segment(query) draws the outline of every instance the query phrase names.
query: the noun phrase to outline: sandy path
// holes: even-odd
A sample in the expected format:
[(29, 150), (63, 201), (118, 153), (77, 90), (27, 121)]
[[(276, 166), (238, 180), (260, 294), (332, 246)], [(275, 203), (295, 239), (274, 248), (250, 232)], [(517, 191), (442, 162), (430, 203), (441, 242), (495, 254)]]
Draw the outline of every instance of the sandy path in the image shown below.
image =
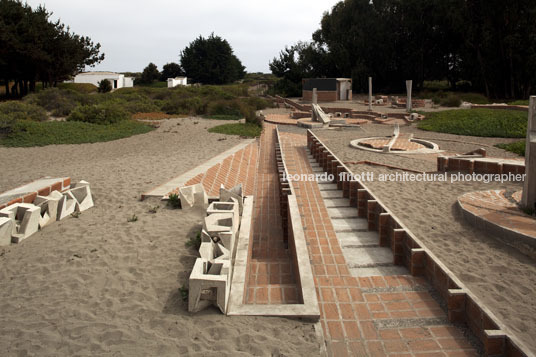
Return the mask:
[[(39, 148), (0, 148), (0, 192), (41, 176), (71, 176), (74, 181), (85, 179), (91, 183), (96, 206), (76, 219), (71, 217), (50, 226), (21, 243), (0, 249), (0, 356), (98, 355), (155, 356), (200, 355), (204, 356), (229, 355), (315, 355), (319, 349), (311, 323), (278, 318), (226, 317), (213, 308), (190, 316), (178, 288), (185, 283), (198, 252), (184, 245), (200, 226), (201, 217), (161, 207), (156, 214), (148, 213), (149, 208), (159, 203), (138, 201), (141, 193), (178, 175), (239, 143), (239, 138), (207, 133), (206, 128), (222, 122), (197, 119), (175, 119), (166, 121), (157, 131), (108, 143), (54, 146)], [(137, 214), (138, 222), (128, 223), (127, 217)]]
[[(536, 283), (536, 262), (527, 256), (489, 236), (465, 223), (456, 205), (456, 198), (466, 192), (494, 189), (518, 190), (522, 188), (522, 184), (504, 183), (458, 183), (380, 182), (376, 181), (367, 183), (374, 194), (418, 236), (439, 258), (444, 263), (506, 323), (532, 350), (536, 352), (536, 342), (533, 338), (536, 330), (536, 291), (532, 288)], [(391, 129), (378, 125), (372, 124), (364, 126), (362, 131), (338, 131), (328, 130), (316, 131), (317, 135), (344, 161), (354, 161), (367, 160), (403, 167), (409, 167), (422, 170), (435, 170), (435, 163), (408, 155), (385, 155), (353, 149), (349, 145), (350, 140), (362, 137), (388, 135)], [(467, 137), (426, 132), (413, 128), (402, 127), (402, 132), (414, 132), (416, 137), (436, 140), (441, 149), (461, 153), (476, 149), (484, 144), (489, 145), (499, 142), (505, 142), (509, 139)], [(385, 168), (360, 165), (349, 165), (356, 175), (367, 170), (377, 174), (397, 172)], [(486, 147), (489, 156), (516, 157), (513, 154), (494, 148)], [(476, 144), (462, 144), (456, 141), (468, 141)]]

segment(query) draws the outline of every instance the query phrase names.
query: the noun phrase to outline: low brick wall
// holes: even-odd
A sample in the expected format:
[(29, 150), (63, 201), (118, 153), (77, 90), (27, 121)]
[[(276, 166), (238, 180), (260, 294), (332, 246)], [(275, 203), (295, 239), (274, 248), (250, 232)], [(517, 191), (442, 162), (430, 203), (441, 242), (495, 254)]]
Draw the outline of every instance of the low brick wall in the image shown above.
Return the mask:
[(343, 191), (343, 196), (350, 199), (350, 204), (357, 208), (357, 215), (368, 219), (368, 229), (378, 231), (380, 238), (380, 245), (390, 247), (392, 251), (394, 264), (406, 266), (412, 275), (425, 277), (437, 291), (446, 304), (448, 320), (454, 323), (465, 323), (478, 339), (482, 342), (486, 355), (524, 356), (528, 355), (528, 349), (506, 328), (502, 325), (494, 314), (471, 292), (456, 277), (431, 251), (427, 249), (417, 237), (391, 212), (386, 207), (362, 182), (355, 180), (341, 180), (340, 173), (345, 173), (350, 177), (353, 173), (327, 147), (312, 131), (308, 130), (307, 135), (307, 144), (310, 152), (324, 170), (335, 176), (337, 187)]
[(525, 173), (525, 165), (521, 161), (519, 164), (495, 162), (491, 162), (487, 160), (480, 160), (477, 158), (450, 157), (440, 156), (437, 159), (437, 170), (442, 172), (451, 171), (465, 171), (470, 173), (485, 174), (511, 174), (516, 175)]
[[(317, 91), (317, 100), (319, 101), (326, 102), (337, 101), (337, 92), (335, 91)], [(303, 100), (312, 101), (312, 91), (303, 90), (302, 93), (302, 98)]]
[(36, 191), (32, 192), (26, 192), (25, 194), (18, 197), (14, 198), (8, 202), (0, 205), (0, 209), (2, 209), (13, 204), (20, 203), (33, 203), (35, 199), (38, 195), (43, 196), (47, 196), (53, 191), (58, 191), (62, 192), (66, 190), (70, 187), (71, 182), (71, 178), (65, 178), (62, 180), (60, 180), (50, 185), (44, 186)]

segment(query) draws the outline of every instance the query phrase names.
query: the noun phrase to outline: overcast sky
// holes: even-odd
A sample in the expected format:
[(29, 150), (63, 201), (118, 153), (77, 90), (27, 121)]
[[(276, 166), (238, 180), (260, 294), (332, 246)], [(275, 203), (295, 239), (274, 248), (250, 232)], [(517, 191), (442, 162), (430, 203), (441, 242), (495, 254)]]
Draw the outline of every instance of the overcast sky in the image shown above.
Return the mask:
[(33, 8), (42, 3), (53, 15), (54, 20), (59, 19), (78, 34), (88, 36), (95, 42), (100, 42), (106, 59), (94, 69), (112, 71), (141, 71), (150, 62), (155, 63), (160, 70), (165, 63), (179, 61), (179, 52), (199, 35), (208, 36), (213, 32), (217, 35), (229, 41), (235, 53), (246, 67), (248, 72), (269, 72), (268, 62), (286, 46), (299, 41), (311, 40), (311, 35), (319, 26), (323, 13), (330, 10), (340, 0), (188, 0), (154, 0), (150, 1), (132, 0), (96, 0), (84, 1), (62, 0), (27, 0)]

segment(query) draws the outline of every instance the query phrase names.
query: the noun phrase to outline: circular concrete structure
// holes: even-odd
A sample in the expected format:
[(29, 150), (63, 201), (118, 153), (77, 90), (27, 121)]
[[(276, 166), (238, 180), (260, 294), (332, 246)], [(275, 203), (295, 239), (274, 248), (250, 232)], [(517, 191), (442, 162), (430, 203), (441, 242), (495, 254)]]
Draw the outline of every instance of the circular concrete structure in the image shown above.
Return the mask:
[(384, 153), (423, 154), (428, 154), (441, 152), (438, 145), (430, 141), (420, 139), (416, 139), (404, 134), (400, 134), (398, 137), (388, 136), (390, 137), (373, 137), (357, 139), (350, 142), (351, 146), (358, 149), (368, 151), (380, 153)]

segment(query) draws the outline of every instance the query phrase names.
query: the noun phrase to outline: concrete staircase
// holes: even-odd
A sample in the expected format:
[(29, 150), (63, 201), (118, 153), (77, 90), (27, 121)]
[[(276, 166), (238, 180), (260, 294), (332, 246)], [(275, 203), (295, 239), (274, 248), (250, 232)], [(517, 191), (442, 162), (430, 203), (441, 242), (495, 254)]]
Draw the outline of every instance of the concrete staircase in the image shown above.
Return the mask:
[[(377, 231), (368, 231), (368, 224), (366, 219), (357, 217), (357, 208), (350, 206), (350, 200), (343, 197), (343, 191), (338, 189), (335, 183), (327, 181), (318, 181), (319, 188), (336, 233), (337, 238), (341, 247), (350, 271), (353, 276), (358, 277), (395, 275), (405, 275), (409, 274), (408, 270), (402, 266), (395, 266), (393, 263), (393, 255), (389, 248), (379, 246), (379, 237)], [(310, 153), (308, 153), (308, 158), (314, 173), (319, 174), (323, 173), (323, 169), (318, 164)]]

